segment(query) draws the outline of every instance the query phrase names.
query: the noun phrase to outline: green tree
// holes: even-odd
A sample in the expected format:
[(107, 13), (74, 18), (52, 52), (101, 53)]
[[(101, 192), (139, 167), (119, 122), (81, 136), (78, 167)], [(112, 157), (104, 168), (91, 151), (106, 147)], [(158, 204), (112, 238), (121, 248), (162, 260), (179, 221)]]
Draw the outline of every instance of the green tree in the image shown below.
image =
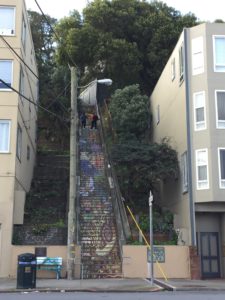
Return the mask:
[(116, 90), (111, 99), (109, 107), (112, 120), (112, 125), (116, 134), (116, 138), (110, 149), (112, 161), (114, 162), (119, 180), (121, 191), (127, 201), (137, 208), (144, 208), (147, 204), (147, 199), (150, 189), (155, 191), (158, 181), (170, 178), (177, 178), (178, 172), (178, 163), (176, 151), (170, 147), (168, 143), (164, 141), (160, 144), (155, 143), (151, 145), (147, 136), (149, 129), (149, 118), (148, 97), (140, 94), (140, 90), (138, 85), (132, 85), (120, 90)]
[(54, 55), (55, 51), (53, 33), (50, 27), (55, 25), (57, 20), (47, 15), (47, 22), (42, 15), (34, 11), (28, 11), (34, 45), (38, 68), (39, 73), (40, 101), (45, 104), (48, 100), (48, 99), (52, 97), (53, 86), (52, 81), (52, 74), (55, 67)]
[(140, 142), (144, 139), (146, 132), (148, 128), (149, 118), (148, 97), (140, 94), (140, 90), (138, 85), (131, 85), (133, 86), (128, 86), (123, 89), (116, 90), (111, 99), (109, 108), (112, 116), (112, 125), (117, 134), (119, 140), (123, 141), (127, 141), (131, 140)]
[(68, 66), (61, 66), (56, 63), (55, 56), (56, 45), (55, 42), (55, 37), (52, 29), (56, 24), (57, 20), (47, 15), (45, 19), (40, 13), (32, 11), (28, 11), (35, 51), (39, 75), (39, 92), (40, 102), (42, 106), (55, 113), (59, 118), (40, 109), (39, 112), (39, 135), (43, 133), (44, 136), (49, 136), (49, 132), (53, 133), (49, 139), (56, 140), (62, 140), (68, 136), (67, 123), (70, 94), (70, 76)]
[(108, 77), (114, 79), (114, 89), (121, 88), (130, 84), (139, 83), (141, 88), (146, 94), (150, 94), (184, 27), (189, 27), (197, 24), (196, 18), (193, 14), (189, 14), (182, 16), (180, 12), (162, 2), (154, 1), (150, 2), (137, 0), (95, 0), (88, 4), (83, 13), (83, 21), (76, 23), (77, 19), (81, 20), (77, 14), (64, 19), (57, 26), (57, 30), (63, 33), (63, 37), (58, 49), (58, 57), (60, 62), (68, 63), (68, 61), (63, 50), (67, 49), (81, 70), (82, 78), (87, 81), (91, 78), (99, 78)]

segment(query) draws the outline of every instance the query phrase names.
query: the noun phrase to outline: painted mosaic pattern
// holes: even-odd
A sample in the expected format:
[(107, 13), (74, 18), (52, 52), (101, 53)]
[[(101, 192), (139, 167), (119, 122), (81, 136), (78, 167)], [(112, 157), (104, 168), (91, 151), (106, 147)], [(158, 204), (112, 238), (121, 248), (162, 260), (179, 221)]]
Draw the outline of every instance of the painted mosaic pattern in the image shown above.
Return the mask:
[(115, 224), (112, 203), (109, 193), (109, 187), (108, 180), (105, 174), (105, 163), (98, 130), (93, 130), (86, 128), (81, 130), (80, 143), (80, 172), (81, 176), (80, 185), (80, 237), (82, 248), (82, 261), (84, 269), (84, 278), (91, 278), (110, 277), (110, 275), (121, 274), (121, 265)]

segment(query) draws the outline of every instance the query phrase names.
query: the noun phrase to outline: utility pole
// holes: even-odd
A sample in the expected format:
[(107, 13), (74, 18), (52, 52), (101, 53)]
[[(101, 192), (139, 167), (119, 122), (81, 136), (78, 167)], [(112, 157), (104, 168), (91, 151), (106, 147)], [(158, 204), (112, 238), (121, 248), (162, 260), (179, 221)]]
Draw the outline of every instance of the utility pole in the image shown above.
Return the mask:
[(68, 228), (67, 251), (67, 279), (72, 280), (74, 276), (74, 272), (75, 246), (75, 227), (76, 217), (75, 212), (76, 190), (76, 173), (77, 141), (77, 91), (78, 83), (77, 74), (77, 70), (75, 67), (71, 67), (71, 104), (70, 127), (70, 169), (69, 192), (69, 201), (68, 224)]

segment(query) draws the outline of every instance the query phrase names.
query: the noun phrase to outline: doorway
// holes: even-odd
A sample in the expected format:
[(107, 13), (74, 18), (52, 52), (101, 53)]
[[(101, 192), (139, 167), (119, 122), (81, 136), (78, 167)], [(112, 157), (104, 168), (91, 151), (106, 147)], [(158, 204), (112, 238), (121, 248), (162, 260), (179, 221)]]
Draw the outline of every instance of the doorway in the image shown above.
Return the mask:
[(209, 278), (220, 278), (220, 269), (219, 248), (219, 237), (218, 232), (200, 232), (200, 238), (201, 258), (201, 262), (202, 276), (204, 279)]

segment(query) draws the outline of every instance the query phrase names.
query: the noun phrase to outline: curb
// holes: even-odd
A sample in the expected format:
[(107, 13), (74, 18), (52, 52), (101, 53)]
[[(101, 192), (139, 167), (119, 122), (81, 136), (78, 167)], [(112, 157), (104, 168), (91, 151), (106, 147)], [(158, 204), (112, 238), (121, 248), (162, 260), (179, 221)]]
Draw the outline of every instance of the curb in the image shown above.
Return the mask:
[(0, 290), (0, 294), (9, 293), (18, 293), (22, 294), (35, 293), (72, 293), (76, 292), (85, 293), (83, 292), (92, 293), (128, 293), (132, 292), (137, 293), (145, 293), (162, 291), (162, 289), (157, 288), (146, 290), (139, 290), (123, 289), (125, 290), (115, 289), (110, 290), (108, 289), (62, 289), (50, 289), (52, 288), (47, 289), (43, 289), (39, 288), (41, 289), (10, 289)]
[(169, 291), (176, 291), (177, 289), (177, 288), (169, 284), (164, 281), (161, 281), (157, 279), (154, 279), (154, 283), (166, 290)]

